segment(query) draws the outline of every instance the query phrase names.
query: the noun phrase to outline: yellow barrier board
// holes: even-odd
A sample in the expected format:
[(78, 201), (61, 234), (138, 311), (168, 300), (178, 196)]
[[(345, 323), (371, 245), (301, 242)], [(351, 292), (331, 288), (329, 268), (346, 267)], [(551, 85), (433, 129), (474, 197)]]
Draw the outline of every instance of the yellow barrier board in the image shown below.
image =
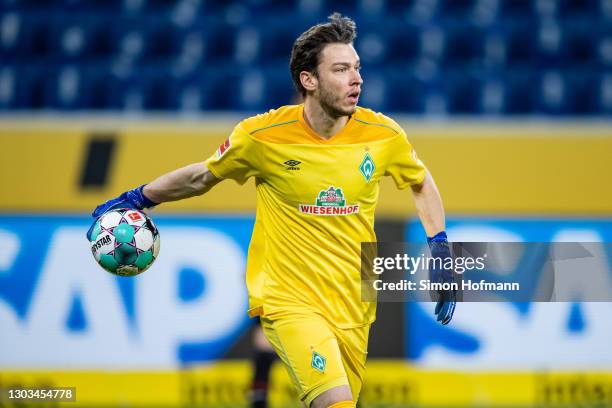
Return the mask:
[[(612, 129), (604, 124), (573, 125), (560, 123), (454, 123), (430, 124), (418, 123), (402, 123), (419, 155), (431, 170), (441, 191), (448, 212), (455, 215), (517, 214), (548, 215), (609, 216), (612, 212), (612, 189), (608, 188), (612, 165), (609, 155), (612, 150)], [(231, 131), (234, 122), (210, 123), (203, 121), (136, 121), (124, 122), (99, 119), (91, 121), (58, 120), (54, 121), (0, 121), (0, 211), (88, 211), (102, 201), (181, 166), (206, 159)], [(165, 205), (155, 211), (175, 211), (253, 212), (255, 205), (254, 182), (249, 182), (244, 187), (230, 181), (219, 185), (204, 196)], [(79, 184), (85, 163), (87, 149), (91, 140), (113, 139), (115, 147), (108, 169), (108, 180), (100, 187), (83, 189)], [(405, 219), (413, 213), (414, 209), (409, 192), (396, 190), (391, 180), (383, 180), (377, 214)]]
[[(612, 372), (456, 372), (422, 370), (398, 360), (374, 360), (368, 363), (364, 388), (360, 400), (360, 407), (467, 407), (602, 406), (612, 406)], [(53, 386), (76, 387), (77, 406), (120, 406), (124, 407), (159, 406), (247, 407), (251, 372), (249, 361), (224, 361), (212, 365), (195, 367), (176, 371), (158, 372), (154, 371), (132, 372), (29, 371), (3, 370), (0, 374), (0, 388)], [(270, 403), (272, 407), (300, 407), (288, 376), (280, 364), (274, 364), (271, 376)], [(75, 406), (75, 403), (62, 403), (61, 406)]]

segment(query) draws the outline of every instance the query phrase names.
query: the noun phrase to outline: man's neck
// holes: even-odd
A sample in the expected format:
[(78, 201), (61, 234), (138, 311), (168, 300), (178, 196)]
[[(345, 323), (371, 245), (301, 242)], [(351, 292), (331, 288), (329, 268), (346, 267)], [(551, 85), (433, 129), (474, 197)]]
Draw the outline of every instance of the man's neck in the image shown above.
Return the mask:
[(314, 98), (306, 98), (304, 105), (304, 118), (308, 125), (320, 136), (325, 139), (329, 139), (340, 131), (346, 124), (348, 120), (348, 116), (333, 117), (328, 114)]

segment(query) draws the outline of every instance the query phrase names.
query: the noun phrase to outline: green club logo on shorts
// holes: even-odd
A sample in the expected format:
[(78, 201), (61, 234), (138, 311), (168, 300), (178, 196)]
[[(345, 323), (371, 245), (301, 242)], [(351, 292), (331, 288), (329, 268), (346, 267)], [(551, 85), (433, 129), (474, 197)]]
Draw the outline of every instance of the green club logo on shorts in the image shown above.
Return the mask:
[(318, 353), (313, 351), (312, 355), (311, 366), (315, 369), (322, 373), (325, 371), (326, 363), (326, 358)]

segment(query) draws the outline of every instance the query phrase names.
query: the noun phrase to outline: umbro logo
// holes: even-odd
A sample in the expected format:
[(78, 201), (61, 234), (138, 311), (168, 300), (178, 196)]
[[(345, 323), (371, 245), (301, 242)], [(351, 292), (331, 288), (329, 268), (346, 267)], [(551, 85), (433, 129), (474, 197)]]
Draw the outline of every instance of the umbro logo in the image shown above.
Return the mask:
[(301, 162), (296, 160), (288, 160), (283, 163), (287, 166), (286, 169), (287, 170), (300, 170), (300, 168), (298, 167)]

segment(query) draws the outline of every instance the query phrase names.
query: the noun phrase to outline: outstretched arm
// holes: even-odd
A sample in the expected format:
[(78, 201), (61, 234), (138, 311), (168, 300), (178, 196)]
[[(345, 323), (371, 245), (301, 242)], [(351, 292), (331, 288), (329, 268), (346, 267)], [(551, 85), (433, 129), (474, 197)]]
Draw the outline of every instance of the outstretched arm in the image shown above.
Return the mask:
[(141, 186), (125, 192), (116, 198), (111, 199), (100, 205), (92, 212), (92, 216), (96, 218), (111, 210), (119, 208), (130, 208), (140, 210), (153, 207), (161, 203), (169, 201), (174, 201), (202, 194), (206, 192), (221, 180), (215, 176), (207, 167), (204, 163), (195, 163), (179, 169), (178, 169), (157, 178), (149, 184)]
[(148, 199), (157, 204), (171, 201), (175, 201), (195, 196), (204, 194), (214, 186), (221, 181), (209, 170), (205, 164), (200, 162), (192, 164), (163, 175), (143, 187), (143, 193)]
[[(413, 186), (413, 193), (418, 214), (425, 230), (427, 234), (427, 239), (430, 249), (432, 258), (445, 259), (451, 257), (450, 250), (445, 230), (445, 216), (441, 198), (436, 185), (430, 173), (426, 172), (425, 180), (417, 186)], [(451, 320), (453, 316), (456, 304), (456, 293), (452, 290), (447, 291), (440, 291), (434, 312), (439, 322), (444, 325), (448, 324)], [(442, 283), (453, 282), (453, 271), (450, 269), (445, 269), (441, 264), (439, 268), (435, 263), (430, 270), (430, 276), (432, 281)]]
[(425, 230), (428, 237), (433, 237), (437, 234), (445, 230), (445, 214), (440, 194), (431, 174), (427, 171), (423, 183), (411, 187), (418, 215)]

